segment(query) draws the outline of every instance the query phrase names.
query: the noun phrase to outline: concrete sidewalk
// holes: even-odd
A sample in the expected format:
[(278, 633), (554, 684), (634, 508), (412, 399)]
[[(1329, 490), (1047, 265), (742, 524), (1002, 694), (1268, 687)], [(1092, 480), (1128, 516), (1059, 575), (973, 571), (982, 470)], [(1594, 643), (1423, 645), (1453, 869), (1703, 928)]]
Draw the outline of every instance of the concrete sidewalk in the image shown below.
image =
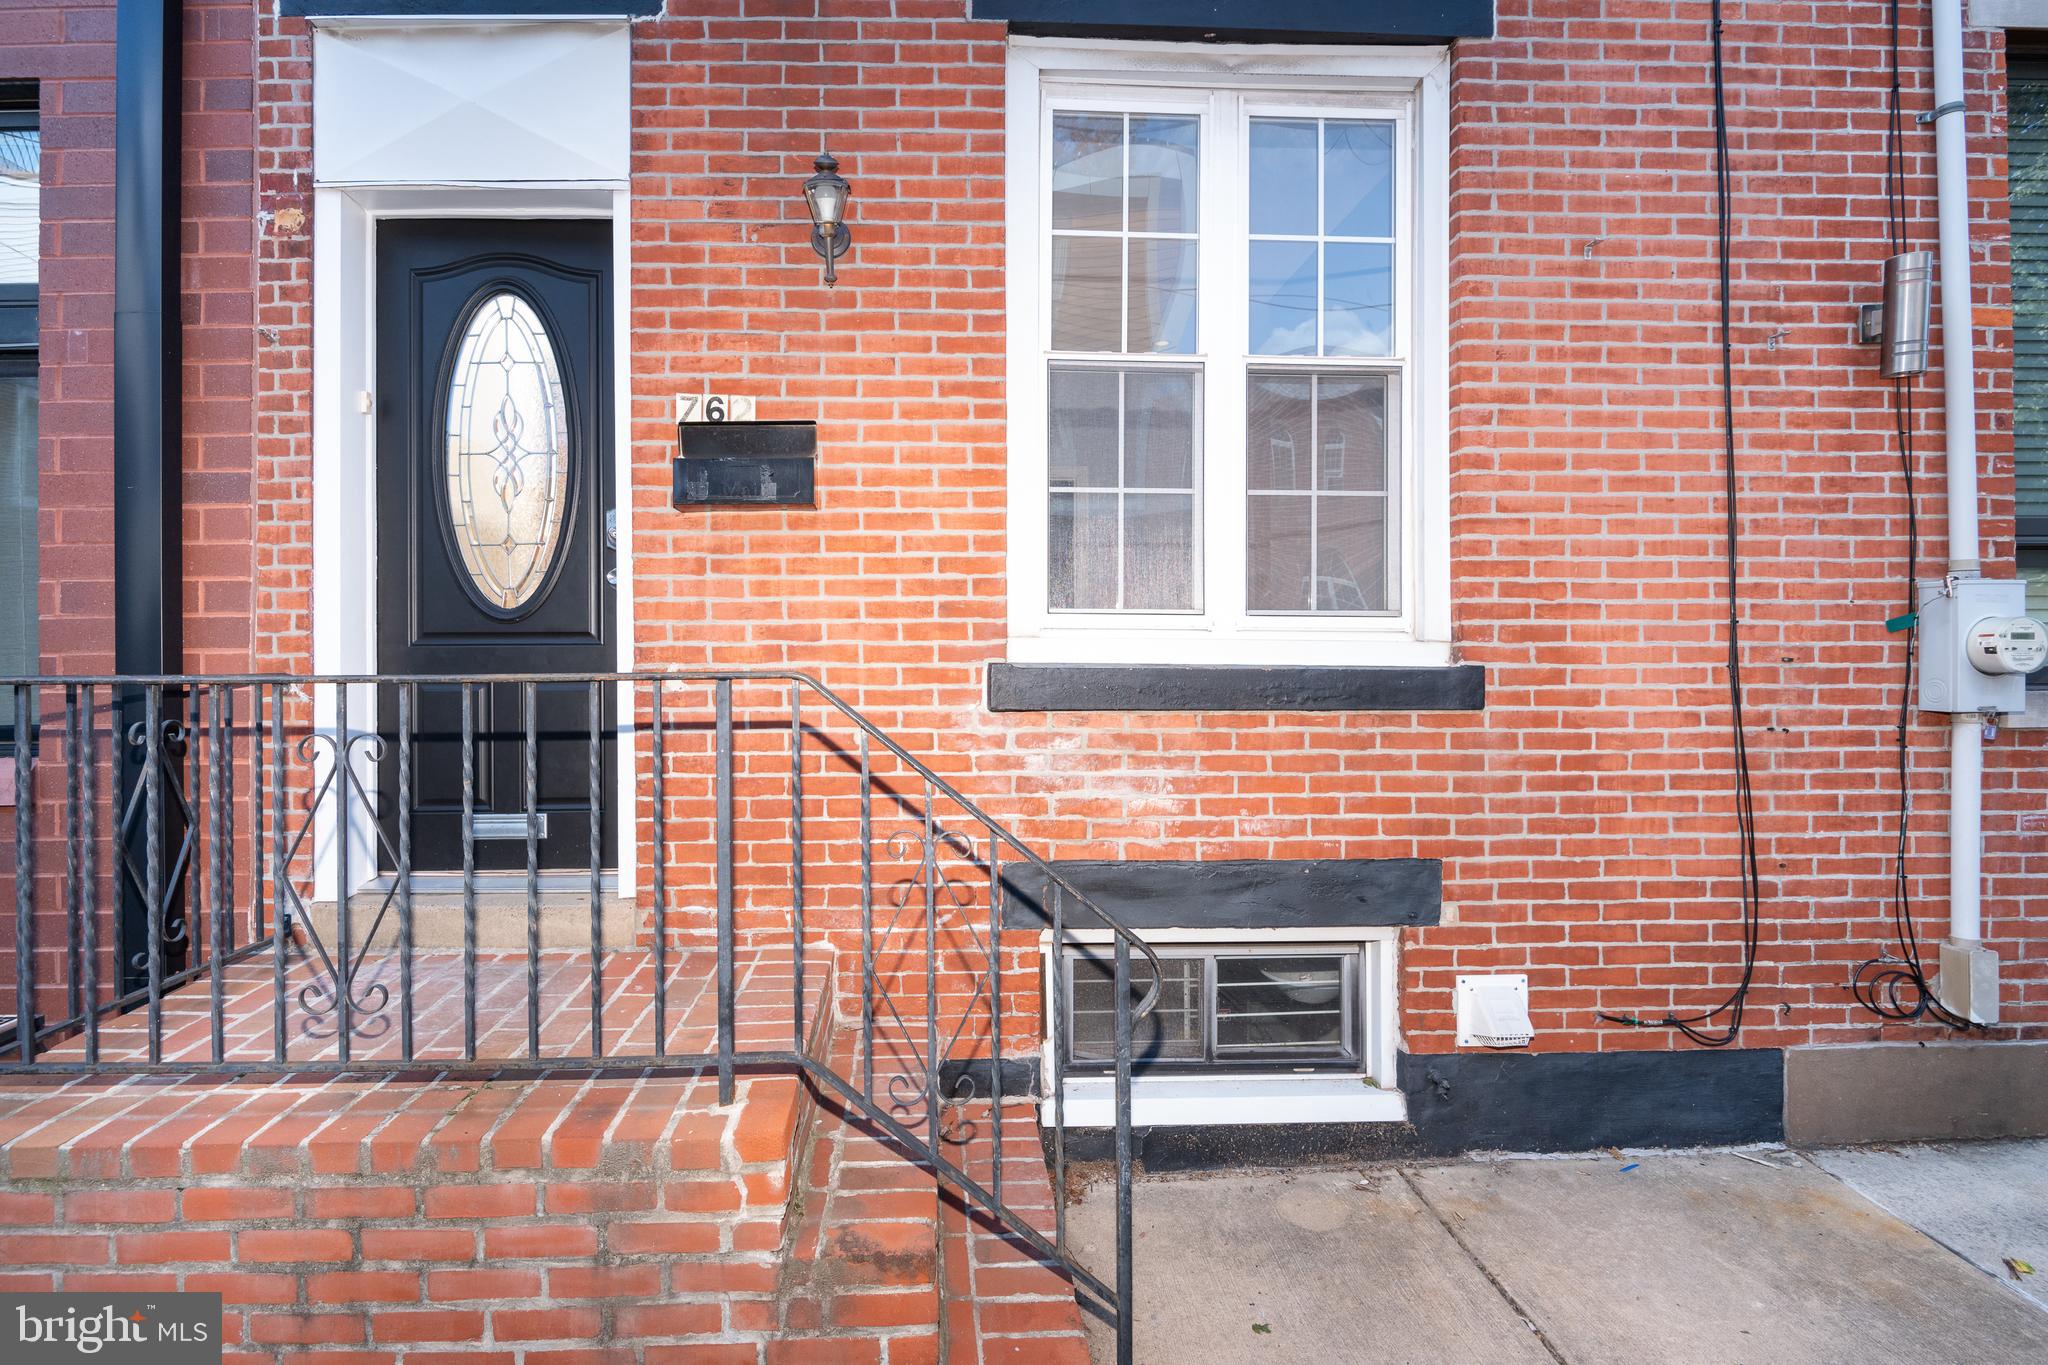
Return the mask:
[[(1905, 1359), (1948, 1365), (2048, 1362), (2048, 1311), (2005, 1281), (2005, 1255), (2048, 1269), (2048, 1143), (1997, 1143), (1807, 1155), (1782, 1151), (1494, 1161), (1142, 1179), (1136, 1198), (1137, 1343), (1141, 1363), (1450, 1365), (1815, 1365)], [(1098, 1183), (1073, 1210), (1069, 1234), (1085, 1264), (1113, 1270), (1113, 1187)], [(1113, 1360), (1106, 1333), (1096, 1333), (1097, 1360)]]

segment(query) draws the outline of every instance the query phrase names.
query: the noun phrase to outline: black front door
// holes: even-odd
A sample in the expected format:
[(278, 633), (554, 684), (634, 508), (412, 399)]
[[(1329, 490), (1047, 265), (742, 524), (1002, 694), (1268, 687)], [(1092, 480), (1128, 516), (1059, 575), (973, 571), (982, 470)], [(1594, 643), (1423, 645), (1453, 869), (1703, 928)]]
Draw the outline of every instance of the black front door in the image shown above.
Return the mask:
[[(377, 236), (376, 463), (378, 668), (385, 675), (601, 674), (616, 668), (607, 520), (612, 494), (610, 226), (605, 222), (387, 221)], [(589, 867), (589, 689), (574, 683), (535, 685), (534, 718), (541, 867)], [(525, 868), (528, 721), (523, 685), (495, 683), (474, 689), (476, 861), (481, 870)], [(463, 777), (460, 687), (419, 687), (414, 727), (413, 867), (424, 872), (462, 867)], [(383, 687), (377, 704), (387, 748), (379, 774), (387, 838), (398, 846), (397, 688)], [(599, 791), (612, 792), (612, 688), (601, 695)], [(614, 821), (608, 808), (602, 814), (600, 857), (613, 863)]]

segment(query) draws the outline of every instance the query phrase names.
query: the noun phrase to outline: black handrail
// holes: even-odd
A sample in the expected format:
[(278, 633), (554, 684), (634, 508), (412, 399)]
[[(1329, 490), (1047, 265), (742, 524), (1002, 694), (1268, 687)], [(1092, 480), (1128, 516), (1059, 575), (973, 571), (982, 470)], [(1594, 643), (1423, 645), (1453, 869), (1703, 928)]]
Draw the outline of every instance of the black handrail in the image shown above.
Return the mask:
[[(797, 1068), (890, 1136), (1019, 1241), (1068, 1274), (1082, 1303), (1116, 1324), (1119, 1361), (1131, 1360), (1132, 1030), (1158, 1003), (1164, 979), (1157, 953), (987, 812), (814, 676), (793, 670), (689, 670), (567, 674), (85, 675), (0, 679), (14, 695), (23, 741), (17, 749), (15, 1003), (24, 1024), (0, 1051), (0, 1072), (251, 1075), (315, 1072), (528, 1074), (566, 1069), (715, 1069), (721, 1104), (734, 1099), (735, 1072), (751, 1067)], [(789, 1050), (742, 1046), (736, 1030), (736, 689), (785, 697), (769, 724), (786, 726), (793, 1030)], [(860, 1076), (843, 1076), (809, 1050), (805, 977), (806, 706), (824, 711), (856, 732), (859, 810)], [(1114, 940), (1117, 1263), (1113, 1286), (1078, 1263), (1067, 1244), (1065, 953), (1075, 906)], [(543, 1049), (538, 690), (583, 688), (586, 693), (590, 1027), (581, 1045)], [(1005, 1097), (1000, 942), (1007, 881), (1021, 865), (1043, 877), (1051, 937), (1049, 1097), (1055, 1212), (1051, 1238), (1003, 1201), (1001, 1106)], [(710, 689), (717, 1016), (712, 1048), (671, 1052), (668, 767), (674, 690)], [(421, 1046), (413, 812), (421, 772), (416, 740), (421, 687), (460, 689), (461, 1042), (459, 1055)], [(491, 687), (516, 695), (518, 770), (525, 902), (523, 1053), (496, 1056), (479, 1035), (480, 962), (477, 837), (479, 698)], [(652, 897), (648, 945), (654, 979), (652, 1039), (607, 1030), (602, 813), (605, 733), (648, 739)], [(949, 1094), (942, 1073), (985, 997), (994, 1159), (987, 1188), (947, 1156), (941, 1110), (976, 1093), (971, 1070)], [(62, 953), (37, 944), (36, 851), (50, 839), (39, 827), (36, 771), (55, 757), (63, 762)], [(876, 924), (874, 801), (877, 749), (900, 764), (911, 788), (889, 794), (916, 824), (885, 841), (891, 855), (915, 870), (886, 925)], [(102, 755), (143, 765), (127, 803), (117, 781), (105, 836), (116, 911), (126, 895), (145, 907), (142, 944), (129, 943), (119, 914), (101, 943), (96, 778)], [(272, 1001), (269, 1055), (230, 1045), (224, 1023), (229, 971), (267, 956)], [(924, 963), (921, 1037), (877, 972), (877, 952), (906, 916), (921, 929)], [(938, 943), (942, 929), (965, 934), (984, 964), (949, 1036), (941, 1037)], [(331, 951), (296, 876), (324, 828), (336, 894)], [(165, 997), (184, 987), (209, 993), (207, 1037), (166, 1051)], [(137, 1005), (146, 1007), (145, 1055), (108, 1055), (106, 1025)], [(350, 690), (395, 697), (395, 728), (350, 723)], [(886, 1101), (876, 1091), (877, 1035), (893, 1021), (910, 1073), (885, 1077)], [(362, 769), (389, 759), (395, 766), (397, 819), (379, 818), (376, 785)], [(986, 938), (968, 912), (981, 898), (947, 872), (958, 861), (986, 871)], [(395, 911), (397, 994), (370, 959)], [(381, 866), (393, 870), (360, 937), (355, 903)], [(1151, 979), (1141, 999), (1131, 996), (1132, 948), (1144, 956)], [(61, 959), (63, 992), (39, 988), (38, 967)], [(310, 1054), (290, 1036), (294, 999), (302, 1030), (320, 1041)], [(623, 689), (621, 716), (606, 725), (606, 688)], [(60, 726), (52, 726), (37, 702), (61, 694)], [(111, 948), (112, 979), (101, 982), (101, 957)], [(372, 877), (352, 876), (367, 852)]]

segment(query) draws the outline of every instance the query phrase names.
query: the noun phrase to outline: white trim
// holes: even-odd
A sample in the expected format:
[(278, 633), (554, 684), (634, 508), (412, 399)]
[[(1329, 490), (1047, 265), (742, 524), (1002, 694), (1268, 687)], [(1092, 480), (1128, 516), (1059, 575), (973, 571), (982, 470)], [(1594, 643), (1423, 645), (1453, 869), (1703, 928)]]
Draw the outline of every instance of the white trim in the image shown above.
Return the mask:
[[(1363, 1076), (1353, 1075), (1136, 1077), (1132, 1084), (1132, 1124), (1142, 1127), (1404, 1122), (1408, 1117), (1405, 1095), (1397, 1089), (1381, 1088)], [(1068, 1080), (1064, 1105), (1068, 1128), (1111, 1128), (1115, 1122), (1113, 1077), (1092, 1076)], [(1052, 1122), (1050, 1101), (1041, 1104), (1041, 1122)]]
[[(1407, 1117), (1405, 1098), (1395, 1082), (1399, 1044), (1398, 995), (1400, 928), (1391, 926), (1338, 926), (1334, 927), (1166, 929), (1139, 930), (1139, 938), (1153, 946), (1277, 948), (1293, 944), (1332, 945), (1362, 951), (1358, 1007), (1365, 1029), (1360, 1070), (1350, 1072), (1189, 1074), (1134, 1077), (1132, 1085), (1133, 1124), (1177, 1126), (1402, 1121)], [(1114, 1078), (1087, 1074), (1066, 1078), (1062, 1103), (1067, 1126), (1087, 1129), (1114, 1125)], [(1055, 1011), (1063, 1007), (1053, 989), (1050, 971), (1053, 936), (1048, 929), (1039, 935), (1044, 1031), (1040, 1049), (1041, 1123), (1054, 1122), (1052, 1029)], [(1109, 930), (1066, 930), (1068, 946), (1101, 945), (1114, 941)], [(1134, 974), (1143, 959), (1133, 953)]]
[(2048, 0), (1968, 0), (1968, 26), (1977, 29), (2036, 29), (2048, 27)]
[[(321, 187), (314, 189), (312, 411), (312, 668), (316, 674), (375, 672), (376, 592), (363, 586), (376, 580), (374, 413), (362, 412), (357, 395), (375, 390), (375, 229), (380, 220), (401, 218), (608, 219), (612, 224), (614, 442), (613, 497), (620, 517), (614, 626), (619, 670), (633, 668), (630, 394), (630, 188), (624, 181), (601, 185), (488, 184)], [(617, 731), (616, 799), (620, 802), (617, 890), (622, 897), (635, 893), (637, 860), (631, 709), (622, 692)], [(322, 805), (312, 837), (316, 900), (334, 900), (337, 857), (332, 803)], [(351, 729), (374, 722), (374, 693), (356, 688), (350, 695)], [(364, 855), (374, 839), (365, 811), (354, 808), (350, 848)], [(334, 697), (329, 690), (315, 698), (315, 727), (332, 736), (336, 720)], [(377, 875), (373, 858), (351, 856), (357, 891)]]
[[(1439, 665), (1451, 662), (1448, 442), (1448, 49), (1220, 47), (1017, 38), (1011, 42), (1006, 79), (1009, 428), (1007, 586), (1009, 659), (1020, 662), (1167, 664), (1259, 661), (1276, 664)], [(1203, 367), (1199, 543), (1204, 544), (1202, 610), (1191, 612), (1052, 612), (1046, 604), (1046, 376), (1049, 305), (1042, 258), (1050, 228), (1045, 148), (1055, 106), (1192, 112), (1204, 120), (1200, 220), (1202, 278), (1239, 279), (1248, 247), (1245, 194), (1226, 187), (1241, 179), (1245, 119), (1280, 107), (1393, 118), (1398, 126), (1396, 314), (1402, 332), (1390, 357), (1317, 359), (1317, 367), (1391, 373), (1399, 396), (1390, 415), (1403, 435), (1399, 463), (1400, 521), (1391, 529), (1402, 588), (1397, 612), (1375, 616), (1249, 615), (1244, 611), (1243, 546), (1246, 519), (1242, 441), (1216, 438), (1243, 429), (1243, 392), (1245, 305), (1230, 289), (1204, 288), (1194, 355), (1084, 357), (1097, 363), (1180, 363)]]
[(320, 15), (303, 17), (309, 27), (317, 30), (386, 29), (398, 26), (447, 26), (537, 24), (591, 24), (620, 25), (651, 16), (638, 15), (622, 9), (608, 12), (533, 14), (408, 13), (396, 10), (379, 14)]

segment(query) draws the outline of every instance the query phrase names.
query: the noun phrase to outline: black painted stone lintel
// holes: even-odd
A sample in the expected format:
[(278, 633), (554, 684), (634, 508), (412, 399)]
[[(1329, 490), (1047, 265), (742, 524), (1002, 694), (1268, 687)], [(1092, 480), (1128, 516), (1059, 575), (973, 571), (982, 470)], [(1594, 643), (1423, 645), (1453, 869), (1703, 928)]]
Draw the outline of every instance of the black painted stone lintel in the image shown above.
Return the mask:
[[(1194, 928), (1337, 928), (1436, 924), (1441, 917), (1442, 865), (1437, 859), (1391, 858), (1387, 859), (1056, 861), (1051, 865), (1064, 881), (1131, 929)], [(1034, 930), (1050, 926), (1049, 882), (1035, 867), (1006, 871), (1005, 929)], [(1067, 928), (1101, 928), (1100, 919), (1069, 899), (1064, 920)]]
[(1486, 1150), (1550, 1152), (1586, 1150), (1609, 1146), (1688, 1147), (1782, 1141), (1784, 1134), (1784, 1052), (1778, 1049), (1721, 1049), (1713, 1050), (1585, 1053), (1402, 1053), (1398, 1060), (1398, 1083), (1408, 1098), (1410, 1121), (1426, 1148), (1443, 1152)]
[(1493, 0), (1385, 0), (1366, 6), (1351, 0), (1182, 0), (1169, 6), (1154, 0), (972, 0), (973, 18), (1006, 20), (1014, 32), (1066, 36), (1175, 38), (1257, 42), (1366, 41), (1422, 42), (1468, 36), (1490, 36), (1494, 29)]
[(1434, 667), (1323, 667), (1063, 665), (996, 662), (988, 670), (988, 705), (993, 712), (1095, 711), (1102, 712), (1250, 712), (1481, 710), (1485, 704), (1485, 669), (1475, 664)]

